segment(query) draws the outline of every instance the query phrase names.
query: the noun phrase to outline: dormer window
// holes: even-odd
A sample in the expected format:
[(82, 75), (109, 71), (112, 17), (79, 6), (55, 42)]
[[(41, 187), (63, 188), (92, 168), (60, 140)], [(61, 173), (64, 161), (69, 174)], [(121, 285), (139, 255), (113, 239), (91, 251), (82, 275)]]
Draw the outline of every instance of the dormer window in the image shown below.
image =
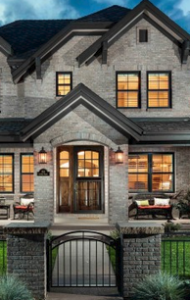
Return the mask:
[(72, 87), (72, 72), (57, 72), (56, 75), (56, 96), (64, 96), (68, 94), (71, 91)]

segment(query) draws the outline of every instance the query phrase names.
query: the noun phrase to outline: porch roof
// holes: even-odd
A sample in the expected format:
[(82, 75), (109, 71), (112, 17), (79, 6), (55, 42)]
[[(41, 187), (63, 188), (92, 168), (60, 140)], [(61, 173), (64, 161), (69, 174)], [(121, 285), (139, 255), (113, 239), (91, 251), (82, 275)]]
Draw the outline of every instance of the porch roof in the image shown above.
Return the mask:
[(0, 119), (0, 141), (2, 147), (24, 146), (28, 146), (32, 147), (33, 139), (42, 132), (50, 127), (55, 122), (68, 113), (78, 105), (82, 104), (107, 122), (112, 126), (129, 138), (129, 144), (140, 144), (145, 145), (152, 144), (163, 145), (161, 144), (174, 145), (190, 145), (190, 118), (128, 118), (126, 117), (116, 109), (89, 89), (82, 84), (79, 84), (73, 91), (63, 98), (58, 101), (35, 119), (7, 118)]
[(74, 109), (80, 105), (82, 105), (101, 118), (107, 123), (117, 130), (129, 139), (133, 138), (137, 141), (139, 141), (143, 131), (142, 128), (125, 116), (120, 112), (103, 99), (83, 84), (77, 85), (73, 90), (50, 107), (38, 116), (27, 126), (21, 131), (21, 140), (25, 141), (30, 138), (34, 139), (47, 129)]

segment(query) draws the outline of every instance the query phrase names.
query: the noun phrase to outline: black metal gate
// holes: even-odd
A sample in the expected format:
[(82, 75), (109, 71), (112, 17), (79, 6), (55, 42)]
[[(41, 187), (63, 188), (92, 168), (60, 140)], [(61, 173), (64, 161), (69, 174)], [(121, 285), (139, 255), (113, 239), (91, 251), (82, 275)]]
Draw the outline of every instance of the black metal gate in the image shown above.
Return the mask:
[(92, 231), (73, 231), (53, 238), (49, 241), (47, 250), (48, 288), (49, 291), (54, 291), (66, 288), (73, 287), (71, 288), (86, 287), (90, 288), (97, 287), (117, 287), (117, 274), (121, 274), (119, 267), (118, 261), (120, 245), (119, 240), (116, 240), (111, 237), (104, 234)]

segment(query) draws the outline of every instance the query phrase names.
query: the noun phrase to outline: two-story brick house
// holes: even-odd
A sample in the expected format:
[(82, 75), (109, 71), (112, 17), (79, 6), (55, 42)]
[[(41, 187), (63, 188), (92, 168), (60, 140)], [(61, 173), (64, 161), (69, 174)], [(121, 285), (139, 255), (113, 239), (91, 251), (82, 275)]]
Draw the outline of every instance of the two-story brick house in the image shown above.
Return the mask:
[[(176, 24), (150, 2), (145, 0), (131, 10), (116, 5), (78, 20), (16, 21), (0, 28), (0, 100), (1, 108), (0, 131), (0, 193), (5, 196), (13, 195), (15, 201), (26, 193), (34, 192), (36, 220), (47, 220), (54, 221), (56, 215), (60, 220), (72, 214), (73, 220), (82, 217), (104, 219), (111, 223), (128, 220), (128, 196), (130, 192), (157, 191), (172, 193), (189, 185), (190, 179), (190, 62), (189, 58), (190, 42), (190, 35)], [(122, 164), (117, 162), (115, 152), (119, 147), (124, 153)], [(40, 163), (39, 158), (42, 148), (47, 154), (47, 164)]]

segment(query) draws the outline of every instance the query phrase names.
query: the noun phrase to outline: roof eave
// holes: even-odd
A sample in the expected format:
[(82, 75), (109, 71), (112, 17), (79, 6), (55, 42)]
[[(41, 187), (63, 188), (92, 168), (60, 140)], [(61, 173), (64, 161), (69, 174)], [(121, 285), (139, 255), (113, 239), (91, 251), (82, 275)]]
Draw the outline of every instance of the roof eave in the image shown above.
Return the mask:
[[(35, 63), (35, 59), (38, 58), (42, 59), (45, 55), (51, 51), (51, 52), (62, 43), (70, 37), (70, 38), (75, 34), (79, 34), (80, 30), (82, 32), (97, 32), (98, 34), (102, 34), (108, 30), (108, 28), (113, 24), (110, 22), (92, 22), (90, 23), (73, 21), (64, 28), (59, 32), (51, 39), (41, 47), (30, 57), (21, 64), (17, 69), (12, 72), (13, 82), (18, 83), (21, 78), (31, 66)], [(87, 29), (87, 25), (88, 23), (88, 27)]]

